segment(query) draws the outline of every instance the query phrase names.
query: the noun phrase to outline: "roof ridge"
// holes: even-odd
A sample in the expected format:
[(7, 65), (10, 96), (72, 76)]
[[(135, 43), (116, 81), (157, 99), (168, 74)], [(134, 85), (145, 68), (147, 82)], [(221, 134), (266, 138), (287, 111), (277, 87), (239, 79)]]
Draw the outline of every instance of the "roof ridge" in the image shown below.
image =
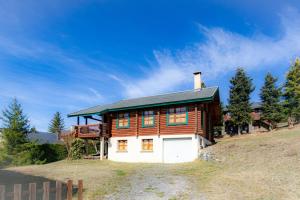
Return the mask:
[(185, 90), (174, 92), (163, 93), (155, 95), (146, 96), (133, 98), (121, 99), (123, 100), (115, 101), (118, 102), (128, 100), (140, 99), (143, 98), (154, 97), (166, 95), (171, 94), (181, 93), (185, 92), (194, 91), (205, 89), (214, 88), (218, 88), (218, 86), (209, 86), (211, 87), (200, 88), (202, 89), (197, 89)]

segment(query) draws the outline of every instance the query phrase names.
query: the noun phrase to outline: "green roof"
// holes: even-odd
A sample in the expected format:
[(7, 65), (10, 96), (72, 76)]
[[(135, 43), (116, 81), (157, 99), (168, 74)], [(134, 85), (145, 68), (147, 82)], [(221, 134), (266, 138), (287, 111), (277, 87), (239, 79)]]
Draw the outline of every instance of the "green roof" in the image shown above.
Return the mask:
[(172, 105), (182, 103), (196, 102), (203, 101), (212, 101), (215, 95), (218, 94), (218, 87), (207, 87), (209, 88), (204, 88), (197, 90), (192, 90), (173, 93), (164, 94), (152, 96), (130, 99), (122, 100), (112, 104), (102, 105), (97, 106), (89, 108), (75, 112), (69, 114), (68, 117), (81, 116), (86, 116), (94, 114), (101, 114), (109, 112), (124, 110), (134, 109), (139, 108), (154, 107), (168, 105)]

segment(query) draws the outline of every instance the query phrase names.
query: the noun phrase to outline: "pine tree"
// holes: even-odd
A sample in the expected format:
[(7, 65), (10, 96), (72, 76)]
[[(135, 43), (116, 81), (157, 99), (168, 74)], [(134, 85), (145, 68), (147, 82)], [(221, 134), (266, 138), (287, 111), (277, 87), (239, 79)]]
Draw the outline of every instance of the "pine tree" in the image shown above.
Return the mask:
[(61, 112), (56, 112), (54, 115), (54, 116), (50, 123), (49, 128), (49, 132), (57, 134), (59, 134), (63, 131), (65, 126), (64, 125), (64, 121), (60, 113)]
[(230, 87), (229, 103), (227, 108), (231, 116), (231, 120), (234, 125), (238, 127), (238, 134), (241, 134), (240, 129), (241, 131), (242, 126), (250, 122), (251, 120), (250, 111), (251, 113), (250, 95), (254, 90), (255, 89), (252, 83), (252, 78), (248, 77), (243, 68), (238, 68), (235, 75), (230, 81), (231, 86)]
[(273, 77), (269, 72), (265, 77), (264, 85), (263, 86), (260, 91), (260, 96), (262, 103), (262, 109), (263, 113), (262, 114), (261, 119), (267, 121), (270, 125), (270, 129), (272, 129), (276, 127), (277, 123), (281, 121), (283, 118), (283, 108), (280, 102), (281, 93), (281, 89), (276, 86), (276, 84), (277, 78)]
[(289, 125), (292, 126), (295, 120), (300, 120), (300, 59), (298, 58), (297, 58), (294, 64), (291, 66), (289, 71), (286, 77), (286, 81), (284, 87), (285, 106), (286, 108), (289, 119)]
[(9, 155), (12, 155), (16, 153), (20, 150), (21, 145), (26, 143), (27, 141), (27, 134), (28, 134), (30, 130), (30, 126), (29, 121), (27, 117), (23, 112), (21, 105), (21, 104), (18, 103), (17, 99), (14, 99), (10, 105), (3, 111), (3, 115), (1, 118), (4, 128), (3, 133), (4, 145), (5, 149)]

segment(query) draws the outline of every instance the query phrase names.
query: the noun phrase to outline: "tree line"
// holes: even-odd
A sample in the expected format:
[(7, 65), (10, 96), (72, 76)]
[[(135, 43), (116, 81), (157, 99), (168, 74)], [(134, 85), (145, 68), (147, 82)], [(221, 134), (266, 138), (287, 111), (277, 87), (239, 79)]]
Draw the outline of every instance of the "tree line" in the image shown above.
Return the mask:
[[(64, 144), (41, 144), (37, 141), (30, 141), (28, 137), (29, 134), (37, 134), (35, 128), (31, 126), (28, 117), (24, 113), (21, 105), (16, 99), (12, 99), (14, 100), (4, 109), (0, 118), (2, 122), (3, 127), (1, 131), (2, 135), (2, 141), (0, 141), (0, 167), (12, 165), (37, 164), (42, 164), (60, 160), (66, 158), (68, 153)], [(64, 123), (63, 119), (58, 111), (54, 116), (54, 117), (49, 126), (49, 131), (53, 133), (60, 133), (64, 128)]]
[[(265, 77), (263, 86), (260, 89), (260, 96), (262, 107), (261, 120), (267, 122), (269, 125), (269, 130), (276, 128), (278, 123), (282, 121), (287, 121), (290, 128), (296, 123), (299, 123), (300, 119), (300, 60), (297, 58), (295, 62), (291, 65), (289, 70), (286, 75), (285, 83), (281, 86), (277, 85), (278, 78), (273, 76), (271, 73), (267, 73)], [(247, 74), (243, 68), (238, 68), (230, 81), (229, 96), (227, 109), (230, 114), (232, 124), (238, 128), (238, 134), (241, 134), (242, 127), (246, 124), (252, 123), (250, 114), (252, 110), (251, 106), (250, 97), (251, 93), (256, 89), (252, 82), (252, 78)]]
[[(74, 159), (79, 159), (83, 157), (83, 155), (90, 153), (96, 153), (97, 149), (95, 147), (98, 145), (94, 142), (85, 144), (85, 142), (81, 139), (74, 139), (71, 135), (68, 139), (64, 138), (63, 142), (59, 142), (54, 144), (41, 144), (37, 141), (29, 140), (29, 134), (38, 134), (35, 128), (31, 126), (30, 121), (26, 114), (24, 114), (21, 104), (14, 98), (13, 101), (5, 108), (0, 116), (3, 127), (1, 131), (2, 135), (0, 135), (0, 168), (6, 166), (37, 164), (43, 164), (60, 160), (67, 158)], [(48, 128), (48, 132), (56, 135), (58, 139), (65, 128), (64, 120), (60, 112), (56, 112), (49, 124)]]

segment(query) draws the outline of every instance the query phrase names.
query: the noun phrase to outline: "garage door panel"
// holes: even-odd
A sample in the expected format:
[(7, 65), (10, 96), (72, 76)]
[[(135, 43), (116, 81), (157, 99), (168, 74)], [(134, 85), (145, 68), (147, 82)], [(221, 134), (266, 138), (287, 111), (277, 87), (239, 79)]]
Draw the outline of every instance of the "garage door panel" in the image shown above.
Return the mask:
[(188, 162), (193, 161), (193, 151), (192, 138), (188, 137), (190, 138), (167, 138), (163, 139), (163, 158), (165, 163), (169, 163)]

